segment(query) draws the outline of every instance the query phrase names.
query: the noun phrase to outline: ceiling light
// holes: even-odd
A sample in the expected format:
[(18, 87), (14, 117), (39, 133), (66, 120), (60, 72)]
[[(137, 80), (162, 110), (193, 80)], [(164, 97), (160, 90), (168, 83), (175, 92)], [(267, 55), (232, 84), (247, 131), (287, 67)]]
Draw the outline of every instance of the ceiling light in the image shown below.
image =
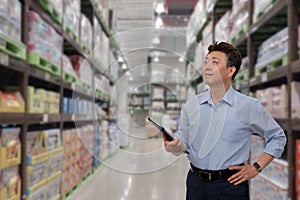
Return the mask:
[(155, 11), (157, 14), (161, 14), (165, 12), (165, 8), (164, 3), (160, 2), (161, 3), (157, 3), (155, 7)]
[(159, 57), (157, 56), (155, 56), (153, 60), (155, 62), (159, 62)]
[(122, 69), (127, 69), (127, 65), (126, 64), (122, 64)]
[(117, 61), (120, 63), (124, 62), (124, 61), (123, 57), (120, 56)]
[(161, 17), (159, 15), (156, 19), (155, 23), (155, 27), (158, 29), (163, 27), (163, 22)]
[(178, 60), (180, 62), (184, 62), (184, 59), (181, 55)]
[(156, 45), (160, 44), (160, 38), (156, 36), (156, 38), (155, 36), (152, 40), (152, 43)]

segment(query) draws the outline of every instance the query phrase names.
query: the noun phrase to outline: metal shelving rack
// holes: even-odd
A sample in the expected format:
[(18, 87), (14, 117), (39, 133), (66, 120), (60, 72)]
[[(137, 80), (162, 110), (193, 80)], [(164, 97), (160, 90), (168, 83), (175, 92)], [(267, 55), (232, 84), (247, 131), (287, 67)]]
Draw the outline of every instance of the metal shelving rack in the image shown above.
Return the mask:
[[(62, 74), (58, 76), (50, 74), (33, 67), (25, 60), (20, 60), (0, 52), (0, 71), (9, 72), (8, 79), (16, 79), (18, 87), (25, 102), (25, 113), (0, 113), (0, 125), (5, 124), (21, 126), (21, 131), (20, 136), (22, 156), (21, 159), (20, 172), (22, 183), (21, 196), (23, 199), (25, 192), (26, 160), (26, 132), (33, 127), (56, 127), (62, 132), (65, 126), (68, 126), (76, 121), (83, 124), (87, 123), (92, 124), (98, 123), (98, 119), (96, 115), (89, 116), (85, 114), (63, 114), (60, 107), (60, 114), (34, 114), (28, 113), (26, 108), (27, 94), (26, 89), (30, 82), (40, 82), (39, 86), (47, 89), (51, 89), (59, 93), (62, 98), (66, 93), (75, 93), (90, 101), (99, 103), (100, 102), (106, 103), (106, 111), (109, 112), (109, 99), (105, 98), (93, 93), (94, 89), (94, 84), (92, 80), (92, 88), (89, 90), (65, 81)], [(54, 21), (49, 14), (44, 11), (36, 1), (30, 0), (20, 0), (21, 4), (21, 12), (22, 19), (21, 24), (22, 30), (21, 41), (27, 46), (28, 37), (29, 37), (27, 32), (29, 25), (27, 14), (28, 10), (32, 10), (39, 14), (43, 20), (53, 27), (56, 32), (62, 36), (64, 41), (63, 44), (62, 51), (79, 54), (85, 58), (91, 64), (94, 74), (107, 77), (112, 85), (115, 81), (110, 74), (110, 72), (101, 68), (97, 62), (77, 43), (63, 30), (62, 25)], [(97, 17), (98, 21), (102, 27), (104, 33), (109, 37), (111, 37), (113, 33), (102, 19), (100, 11), (96, 8), (95, 3), (90, 0), (88, 1), (82, 1), (81, 9), (83, 10), (87, 9), (87, 15), (92, 19), (93, 15)], [(1, 86), (5, 86), (6, 82), (2, 82)], [(93, 20), (90, 21), (93, 25)]]
[[(282, 127), (286, 132), (288, 139), (287, 149), (288, 175), (288, 197), (291, 199), (296, 199), (295, 182), (295, 178), (296, 174), (295, 169), (295, 139), (300, 137), (299, 133), (300, 129), (300, 119), (292, 119), (291, 112), (291, 81), (300, 81), (300, 60), (298, 56), (299, 50), (297, 45), (298, 43), (298, 27), (300, 16), (300, 5), (299, 1), (293, 0), (277, 0), (271, 8), (271, 9), (267, 11), (255, 22), (253, 20), (254, 0), (248, 1), (249, 16), (248, 20), (249, 26), (248, 30), (235, 40), (233, 44), (240, 50), (243, 57), (248, 56), (249, 58), (249, 79), (234, 85), (239, 90), (244, 90), (252, 92), (275, 85), (286, 84), (288, 92), (288, 117), (285, 119), (275, 119)], [(288, 42), (288, 62), (285, 66), (280, 66), (270, 71), (267, 71), (259, 75), (255, 75), (255, 61), (258, 48), (264, 40), (285, 27), (288, 27), (288, 33), (289, 37)], [(209, 14), (207, 20), (214, 20), (214, 25), (221, 16), (229, 9), (231, 9), (232, 3), (231, 1), (219, 0), (215, 5), (213, 12)], [(201, 35), (207, 23), (200, 30), (197, 36), (197, 42), (201, 41)], [(195, 85), (203, 81), (200, 76), (191, 82)], [(188, 51), (192, 51), (192, 43), (188, 50)], [(214, 41), (214, 27), (213, 29), (213, 43)]]

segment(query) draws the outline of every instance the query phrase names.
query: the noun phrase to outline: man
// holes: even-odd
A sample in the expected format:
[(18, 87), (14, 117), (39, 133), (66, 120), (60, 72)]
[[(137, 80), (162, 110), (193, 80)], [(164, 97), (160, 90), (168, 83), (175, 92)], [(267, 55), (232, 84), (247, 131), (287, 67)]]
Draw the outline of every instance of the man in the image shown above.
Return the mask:
[[(272, 161), (274, 157), (280, 157), (284, 149), (286, 141), (286, 137), (283, 131), (268, 112), (265, 110), (257, 99), (244, 95), (236, 91), (232, 87), (232, 81), (240, 69), (242, 58), (238, 50), (233, 46), (224, 42), (220, 42), (209, 46), (203, 70), (203, 78), (209, 89), (208, 91), (195, 96), (188, 101), (182, 110), (178, 131), (175, 135), (176, 140), (169, 142), (164, 138), (165, 149), (169, 152), (178, 155), (186, 150), (189, 152), (188, 157), (191, 164), (191, 168), (187, 177), (187, 200), (201, 200), (205, 199), (216, 200), (220, 199), (223, 200), (249, 199), (249, 191), (248, 180), (256, 176)], [(248, 165), (247, 160), (249, 159), (250, 147), (250, 137), (253, 132), (264, 137), (266, 141), (266, 147), (263, 153), (255, 163)]]

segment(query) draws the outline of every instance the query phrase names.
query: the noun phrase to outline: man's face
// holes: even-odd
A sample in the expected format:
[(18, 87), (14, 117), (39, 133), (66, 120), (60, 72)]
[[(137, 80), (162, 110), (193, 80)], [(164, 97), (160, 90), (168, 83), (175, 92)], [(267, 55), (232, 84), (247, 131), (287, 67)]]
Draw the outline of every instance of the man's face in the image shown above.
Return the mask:
[(218, 51), (213, 51), (206, 56), (205, 63), (203, 70), (203, 77), (204, 81), (208, 86), (212, 86), (216, 85), (220, 86), (220, 84), (225, 84), (229, 82), (227, 81), (231, 81), (232, 74), (232, 68), (235, 68), (233, 67), (227, 67), (227, 57), (225, 53)]

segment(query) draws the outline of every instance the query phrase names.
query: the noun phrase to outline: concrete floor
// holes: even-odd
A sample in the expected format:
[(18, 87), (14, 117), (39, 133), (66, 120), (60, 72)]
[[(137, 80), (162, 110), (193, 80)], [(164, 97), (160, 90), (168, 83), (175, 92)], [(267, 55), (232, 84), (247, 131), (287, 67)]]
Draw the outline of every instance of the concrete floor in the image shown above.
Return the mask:
[(166, 152), (163, 147), (163, 143), (161, 138), (147, 139), (139, 136), (144, 134), (142, 129), (135, 129), (132, 134), (139, 137), (130, 137), (130, 140), (128, 148), (119, 150), (110, 158), (103, 162), (101, 167), (79, 188), (73, 193), (69, 200), (80, 200), (84, 199), (95, 200), (175, 200), (181, 200), (185, 199), (185, 194), (186, 190), (185, 185), (186, 175), (189, 168), (189, 163), (185, 155), (176, 157)]

